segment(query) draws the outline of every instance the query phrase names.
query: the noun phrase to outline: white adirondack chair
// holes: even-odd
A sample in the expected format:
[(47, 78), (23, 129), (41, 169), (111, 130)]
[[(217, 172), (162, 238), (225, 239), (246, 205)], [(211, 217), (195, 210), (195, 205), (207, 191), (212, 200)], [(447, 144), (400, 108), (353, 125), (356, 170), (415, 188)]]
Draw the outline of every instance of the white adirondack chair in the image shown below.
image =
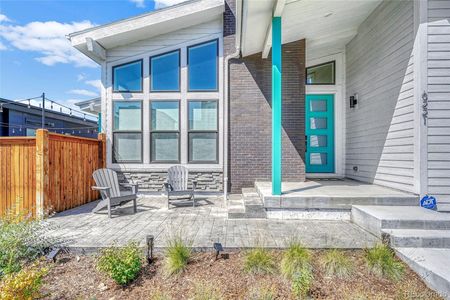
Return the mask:
[(183, 166), (177, 165), (178, 166), (173, 166), (168, 169), (167, 181), (164, 185), (167, 193), (167, 207), (169, 210), (170, 200), (184, 200), (188, 199), (193, 201), (193, 205), (195, 208), (195, 200), (194, 193), (197, 185), (197, 181), (192, 181), (192, 188), (188, 190), (188, 180), (189, 172), (187, 168)]
[(109, 218), (111, 218), (111, 208), (122, 205), (130, 201), (133, 201), (134, 214), (137, 212), (137, 206), (136, 202), (137, 196), (137, 184), (122, 183), (121, 185), (132, 190), (124, 191), (120, 190), (117, 174), (114, 170), (104, 168), (94, 171), (93, 176), (97, 186), (92, 186), (92, 189), (100, 191), (102, 199), (92, 211), (95, 213), (102, 209), (107, 208)]

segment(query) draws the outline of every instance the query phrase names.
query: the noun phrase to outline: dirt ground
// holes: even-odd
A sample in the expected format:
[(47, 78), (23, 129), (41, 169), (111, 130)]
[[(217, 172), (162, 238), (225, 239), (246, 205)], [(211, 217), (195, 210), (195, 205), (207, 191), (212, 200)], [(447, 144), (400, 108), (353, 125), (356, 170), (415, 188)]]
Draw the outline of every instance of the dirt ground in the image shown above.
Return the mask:
[[(112, 300), (127, 299), (192, 299), (195, 291), (200, 286), (207, 287), (216, 291), (220, 299), (263, 299), (254, 295), (264, 290), (270, 290), (274, 296), (273, 299), (294, 299), (290, 290), (290, 283), (277, 272), (270, 275), (251, 275), (243, 271), (243, 260), (244, 252), (231, 252), (228, 259), (220, 259), (214, 262), (214, 253), (195, 253), (185, 272), (177, 276), (167, 277), (163, 271), (163, 256), (158, 257), (152, 265), (145, 264), (140, 276), (132, 283), (125, 287), (119, 286), (96, 269), (96, 256), (83, 256), (61, 255), (56, 263), (50, 263), (50, 272), (46, 277), (43, 292), (46, 299), (108, 299)], [(313, 299), (436, 299), (442, 299), (425, 285), (417, 275), (408, 268), (403, 279), (398, 282), (392, 282), (386, 279), (380, 278), (368, 272), (364, 259), (364, 252), (360, 250), (350, 250), (344, 253), (352, 259), (354, 266), (353, 274), (347, 279), (330, 278), (325, 276), (319, 261), (325, 251), (315, 250), (312, 253), (314, 269), (314, 283), (309, 296)], [(273, 254), (279, 264), (282, 251), (273, 251)]]

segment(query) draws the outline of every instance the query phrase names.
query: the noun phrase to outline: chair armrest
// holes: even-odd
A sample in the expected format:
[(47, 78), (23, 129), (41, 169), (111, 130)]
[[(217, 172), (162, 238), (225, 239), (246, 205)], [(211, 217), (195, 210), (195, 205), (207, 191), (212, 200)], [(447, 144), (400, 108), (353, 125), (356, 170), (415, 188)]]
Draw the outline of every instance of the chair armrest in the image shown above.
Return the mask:
[(164, 185), (166, 192), (174, 191), (173, 190), (173, 188), (171, 184), (167, 182), (165, 182)]
[(195, 190), (197, 186), (197, 181), (195, 180), (192, 181), (193, 189), (194, 190)]
[(111, 187), (106, 187), (92, 186), (92, 188), (91, 186), (92, 190), (105, 191), (111, 189)]
[(124, 187), (130, 188), (132, 189), (132, 193), (135, 194), (137, 193), (138, 185), (139, 184), (133, 183), (120, 183), (118, 184)]

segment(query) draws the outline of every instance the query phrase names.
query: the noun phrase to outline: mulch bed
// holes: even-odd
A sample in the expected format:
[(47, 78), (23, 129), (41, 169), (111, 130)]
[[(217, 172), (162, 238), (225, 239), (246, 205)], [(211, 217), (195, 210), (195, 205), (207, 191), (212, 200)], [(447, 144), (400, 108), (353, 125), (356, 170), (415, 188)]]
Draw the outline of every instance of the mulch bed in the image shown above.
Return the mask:
[[(186, 271), (177, 276), (167, 277), (163, 271), (163, 256), (159, 257), (152, 265), (145, 265), (139, 277), (132, 283), (125, 287), (120, 287), (113, 281), (97, 270), (95, 264), (96, 260), (95, 256), (85, 256), (61, 255), (55, 264), (50, 263), (50, 272), (45, 279), (43, 292), (47, 299), (108, 299), (112, 300), (127, 299), (167, 299), (155, 297), (158, 295), (168, 296), (172, 299), (191, 299), (196, 286), (208, 286), (220, 292), (222, 299), (260, 299), (251, 296), (259, 290), (271, 290), (277, 299), (294, 299), (290, 291), (290, 283), (281, 276), (278, 272), (270, 275), (252, 275), (243, 271), (243, 260), (244, 252), (231, 252), (228, 260), (221, 259), (214, 261), (213, 253), (195, 253)], [(360, 250), (346, 250), (346, 255), (352, 259), (354, 266), (354, 273), (347, 279), (330, 278), (325, 275), (319, 262), (324, 250), (313, 250), (314, 282), (310, 295), (312, 299), (443, 299), (426, 287), (419, 277), (408, 268), (403, 279), (398, 282), (392, 282), (386, 279), (380, 278), (368, 272), (364, 259), (364, 252)], [(281, 259), (281, 251), (272, 251), (277, 261)]]

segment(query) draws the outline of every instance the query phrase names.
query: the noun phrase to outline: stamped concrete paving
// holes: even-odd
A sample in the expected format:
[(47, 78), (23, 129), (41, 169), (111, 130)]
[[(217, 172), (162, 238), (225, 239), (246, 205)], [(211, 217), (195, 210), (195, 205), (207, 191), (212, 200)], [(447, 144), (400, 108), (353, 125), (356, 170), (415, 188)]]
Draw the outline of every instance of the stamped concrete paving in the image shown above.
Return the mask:
[(134, 215), (130, 205), (117, 209), (113, 214), (113, 218), (109, 219), (105, 210), (99, 214), (94, 214), (90, 212), (97, 202), (93, 202), (55, 215), (48, 220), (57, 227), (52, 234), (64, 238), (72, 249), (89, 251), (114, 244), (120, 245), (132, 240), (144, 245), (146, 235), (155, 235), (155, 248), (161, 248), (165, 247), (169, 238), (175, 235), (180, 234), (196, 248), (201, 249), (211, 248), (213, 243), (219, 241), (227, 248), (244, 248), (258, 246), (262, 246), (270, 248), (280, 248), (285, 246), (287, 242), (294, 237), (308, 247), (313, 248), (362, 248), (371, 246), (379, 241), (376, 237), (348, 221), (295, 220), (254, 219), (232, 220), (227, 219), (227, 211), (222, 197), (212, 197), (198, 201), (198, 206), (194, 208), (191, 204), (174, 206), (168, 211), (165, 207), (165, 199), (160, 197), (147, 197), (138, 199), (138, 212)]

